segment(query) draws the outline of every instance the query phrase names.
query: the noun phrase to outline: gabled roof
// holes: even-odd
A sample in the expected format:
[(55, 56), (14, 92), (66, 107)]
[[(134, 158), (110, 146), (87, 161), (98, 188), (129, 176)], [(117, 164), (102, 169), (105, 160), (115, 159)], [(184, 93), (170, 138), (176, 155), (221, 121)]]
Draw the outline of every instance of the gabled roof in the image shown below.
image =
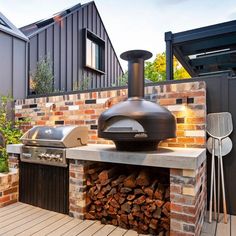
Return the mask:
[(198, 76), (216, 73), (228, 72), (234, 75), (236, 74), (236, 20), (227, 22), (209, 26), (191, 30), (186, 31), (173, 34), (170, 32), (165, 32), (165, 38), (166, 42), (171, 41), (173, 53), (180, 62), (185, 68), (191, 76)]
[(81, 7), (90, 3), (88, 3), (81, 5), (80, 3), (72, 7), (61, 11), (45, 19), (41, 20), (38, 21), (22, 27), (20, 29), (26, 36), (31, 37), (38, 33), (40, 31), (48, 27), (52, 24), (53, 24), (60, 19), (61, 19), (67, 15), (77, 10)]
[(3, 32), (11, 35), (25, 41), (28, 41), (28, 38), (15, 26), (0, 12), (0, 31), (2, 31)]

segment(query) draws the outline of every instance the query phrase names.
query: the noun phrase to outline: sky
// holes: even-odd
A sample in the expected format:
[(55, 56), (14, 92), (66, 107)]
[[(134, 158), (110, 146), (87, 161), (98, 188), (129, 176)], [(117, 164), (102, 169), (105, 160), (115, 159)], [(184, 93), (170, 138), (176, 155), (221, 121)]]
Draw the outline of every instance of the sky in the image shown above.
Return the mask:
[[(127, 50), (138, 49), (150, 50), (154, 54), (152, 61), (156, 54), (165, 51), (164, 32), (171, 31), (174, 33), (210, 25), (232, 20), (236, 20), (236, 0), (95, 0), (95, 2), (115, 50), (118, 56), (123, 52)], [(10, 21), (18, 27), (49, 17), (55, 13), (79, 3), (85, 3), (90, 1), (81, 0), (0, 0), (0, 10)], [(123, 68), (125, 71), (127, 67), (127, 63), (120, 59)]]

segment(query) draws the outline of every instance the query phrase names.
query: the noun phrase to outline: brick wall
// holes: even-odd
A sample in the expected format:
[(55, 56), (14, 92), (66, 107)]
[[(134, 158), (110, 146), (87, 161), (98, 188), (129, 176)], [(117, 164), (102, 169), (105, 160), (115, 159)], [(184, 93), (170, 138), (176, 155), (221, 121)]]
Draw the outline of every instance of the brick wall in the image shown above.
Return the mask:
[[(199, 236), (203, 225), (206, 208), (207, 189), (206, 184), (206, 162), (205, 160), (197, 170), (179, 169), (170, 169), (170, 200), (171, 204), (170, 215), (170, 236)], [(97, 162), (74, 160), (70, 160), (70, 186), (69, 199), (70, 203), (69, 207), (70, 215), (76, 218), (83, 219), (86, 211), (86, 172), (91, 165), (96, 165)]]
[(18, 197), (19, 181), (18, 170), (12, 170), (12, 171), (6, 174), (0, 173), (0, 208), (5, 206), (8, 205), (9, 205), (18, 201)]
[[(56, 125), (63, 124), (67, 125), (71, 124), (76, 125), (87, 125), (89, 128), (89, 143), (96, 143), (100, 144), (105, 143), (109, 143), (109, 141), (97, 138), (97, 121), (100, 114), (111, 106), (123, 100), (127, 97), (127, 89), (121, 89), (119, 90), (115, 90), (85, 93), (74, 94), (59, 96), (47, 97), (21, 100), (17, 100), (15, 104), (15, 113), (16, 119), (30, 118), (31, 120), (22, 127), (24, 131), (25, 131), (35, 125)], [(158, 103), (166, 107), (175, 115), (177, 122), (177, 138), (173, 139), (169, 139), (161, 143), (162, 146), (177, 147), (203, 147), (205, 144), (205, 130), (206, 108), (206, 87), (205, 82), (187, 82), (185, 83), (181, 83), (153, 86), (149, 86), (145, 88), (145, 98), (153, 102)]]
[(180, 236), (196, 236), (200, 235), (201, 230), (204, 220), (204, 216), (206, 208), (207, 195), (206, 178), (206, 161), (196, 170), (190, 170), (170, 169), (170, 190), (171, 212), (171, 235)]
[(76, 160), (70, 160), (69, 167), (69, 215), (76, 218), (80, 219), (84, 219), (84, 214), (86, 211), (86, 171), (88, 170), (89, 166), (93, 164), (93, 162)]

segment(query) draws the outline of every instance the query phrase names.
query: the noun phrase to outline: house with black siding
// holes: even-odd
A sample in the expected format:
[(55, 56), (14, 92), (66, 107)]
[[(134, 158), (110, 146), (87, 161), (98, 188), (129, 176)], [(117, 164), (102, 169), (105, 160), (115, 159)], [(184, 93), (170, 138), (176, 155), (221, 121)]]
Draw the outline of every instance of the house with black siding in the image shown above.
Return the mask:
[(19, 29), (29, 38), (28, 51), (28, 67), (29, 77), (28, 82), (29, 94), (33, 92), (31, 89), (31, 82), (32, 74), (35, 72), (38, 61), (46, 57), (50, 59), (52, 63), (52, 67), (54, 78), (54, 90), (59, 91), (68, 92), (86, 89), (104, 88), (119, 85), (119, 79), (123, 74), (123, 72), (117, 56), (111, 42), (100, 15), (94, 2), (90, 2), (82, 5), (78, 4), (73, 7), (60, 12), (47, 19), (30, 24)]
[(0, 12), (0, 56), (1, 60), (0, 67), (0, 95), (9, 95), (15, 98), (25, 98), (26, 94), (26, 90), (27, 60), (27, 46), (28, 38), (15, 26)]

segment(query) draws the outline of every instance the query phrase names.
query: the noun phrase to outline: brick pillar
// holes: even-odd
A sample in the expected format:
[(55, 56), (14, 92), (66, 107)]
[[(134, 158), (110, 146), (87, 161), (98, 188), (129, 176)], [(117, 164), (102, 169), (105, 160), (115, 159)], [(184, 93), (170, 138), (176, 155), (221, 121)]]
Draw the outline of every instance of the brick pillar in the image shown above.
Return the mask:
[(0, 208), (5, 206), (9, 205), (18, 201), (19, 193), (19, 178), (18, 169), (14, 169), (7, 173), (0, 173)]
[(9, 154), (8, 155), (8, 164), (10, 169), (9, 173), (0, 173), (0, 208), (11, 204), (17, 202), (19, 197), (19, 172), (18, 170), (19, 166), (18, 166), (20, 154), (15, 154), (11, 153)]
[(92, 162), (86, 161), (74, 160), (70, 160), (69, 165), (69, 215), (76, 218), (80, 219), (84, 219), (84, 214), (86, 211), (86, 172), (91, 164), (92, 164)]
[(9, 168), (17, 169), (18, 171), (19, 167), (19, 164), (20, 154), (8, 153), (8, 162)]
[(202, 226), (204, 221), (204, 216), (206, 208), (207, 189), (206, 186), (206, 161), (196, 170), (188, 170), (174, 169), (170, 169), (170, 193), (171, 209), (170, 232), (170, 236), (199, 236), (201, 231)]

